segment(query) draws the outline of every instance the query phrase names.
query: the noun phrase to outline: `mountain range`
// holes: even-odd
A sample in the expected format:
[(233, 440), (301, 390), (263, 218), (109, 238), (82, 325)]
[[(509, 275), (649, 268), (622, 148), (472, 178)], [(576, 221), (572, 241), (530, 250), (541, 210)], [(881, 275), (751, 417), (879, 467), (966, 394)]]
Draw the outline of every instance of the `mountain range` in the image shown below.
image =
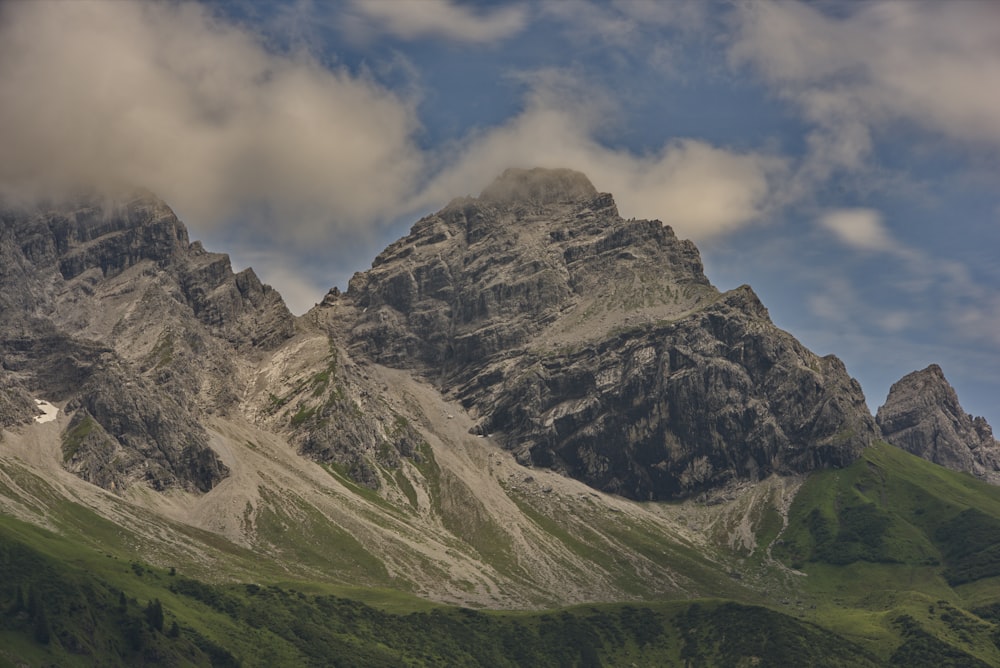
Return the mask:
[[(457, 198), (377, 255), (371, 266), (299, 318), (249, 269), (234, 274), (228, 256), (204, 250), (165, 203), (145, 191), (114, 200), (93, 194), (0, 211), (0, 519), (4, 660), (13, 664), (331, 665), (335, 655), (346, 665), (617, 665), (635, 661), (671, 665), (792, 665), (995, 665), (1000, 662), (1000, 552), (1000, 446), (985, 420), (967, 415), (938, 365), (896, 382), (875, 417), (839, 358), (817, 356), (775, 325), (749, 285), (721, 293), (706, 278), (697, 248), (659, 221), (622, 219), (612, 199), (574, 170), (510, 169), (476, 197)], [(457, 634), (474, 634), (484, 655), (452, 644)], [(718, 625), (747, 626), (744, 635), (718, 636)], [(288, 616), (315, 619), (312, 631), (288, 623)], [(521, 653), (497, 641), (527, 637)], [(372, 631), (395, 627), (399, 644)], [(323, 623), (340, 644), (324, 645)], [(535, 612), (473, 613), (470, 608)]]

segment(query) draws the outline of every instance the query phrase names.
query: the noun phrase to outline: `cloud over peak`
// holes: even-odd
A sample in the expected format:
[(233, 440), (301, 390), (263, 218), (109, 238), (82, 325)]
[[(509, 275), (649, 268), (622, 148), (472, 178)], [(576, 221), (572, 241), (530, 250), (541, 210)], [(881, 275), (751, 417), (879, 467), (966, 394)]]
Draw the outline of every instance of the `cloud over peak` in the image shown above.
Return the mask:
[(396, 213), (394, 207), (412, 188), (423, 159), (411, 139), (417, 127), (413, 112), (402, 99), (366, 78), (323, 67), (305, 53), (277, 54), (267, 50), (255, 35), (219, 19), (203, 6), (189, 3), (38, 3), (8, 3), (0, 9), (0, 140), (6, 157), (0, 164), (0, 183), (8, 189), (50, 191), (64, 187), (141, 185), (155, 191), (185, 215), (205, 225), (260, 208), (287, 224), (282, 234), (305, 240), (316, 237), (319, 226), (347, 227)]
[(674, 139), (663, 144), (659, 149), (642, 155), (597, 141), (601, 130), (619, 114), (615, 101), (591, 82), (578, 80), (572, 73), (545, 70), (523, 79), (528, 87), (526, 107), (519, 114), (498, 125), (468, 136), (456, 153), (423, 193), (420, 204), (427, 207), (444, 202), (456, 195), (476, 193), (507, 167), (570, 167), (585, 173), (599, 190), (613, 194), (623, 216), (661, 220), (674, 227), (679, 235), (699, 240), (712, 238), (763, 218), (769, 212), (778, 191), (777, 181), (788, 172), (786, 160), (764, 153), (732, 150), (695, 139)]

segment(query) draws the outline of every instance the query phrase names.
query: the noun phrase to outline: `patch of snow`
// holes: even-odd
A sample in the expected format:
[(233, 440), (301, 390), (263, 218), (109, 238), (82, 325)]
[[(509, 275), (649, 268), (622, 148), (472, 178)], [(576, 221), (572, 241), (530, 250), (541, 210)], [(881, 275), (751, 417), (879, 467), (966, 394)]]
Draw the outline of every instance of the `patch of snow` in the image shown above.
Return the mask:
[(35, 416), (35, 421), (39, 423), (45, 423), (53, 421), (57, 418), (59, 409), (47, 401), (35, 399), (36, 406), (44, 413), (41, 415)]

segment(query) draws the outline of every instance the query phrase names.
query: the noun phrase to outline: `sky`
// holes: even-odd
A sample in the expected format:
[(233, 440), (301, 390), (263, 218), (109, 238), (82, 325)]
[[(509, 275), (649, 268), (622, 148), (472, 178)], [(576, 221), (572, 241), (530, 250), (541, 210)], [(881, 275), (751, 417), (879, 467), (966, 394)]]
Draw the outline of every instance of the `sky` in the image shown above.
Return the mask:
[(379, 250), (454, 197), (477, 194), (507, 167), (568, 167), (585, 172), (600, 191), (613, 193), (623, 217), (660, 219), (700, 247), (709, 279), (723, 291), (748, 282), (760, 296), (775, 322), (819, 354), (837, 354), (861, 383), (873, 412), (883, 402), (892, 382), (932, 363), (940, 364), (965, 408), (1000, 429), (1000, 3), (983, 0), (875, 2), (552, 1), (366, 0), (271, 2), (107, 2), (40, 0), (0, 4), (0, 196), (14, 201), (82, 188), (147, 188), (163, 198), (208, 249), (229, 253), (237, 269), (250, 265), (300, 314), (370, 263)]

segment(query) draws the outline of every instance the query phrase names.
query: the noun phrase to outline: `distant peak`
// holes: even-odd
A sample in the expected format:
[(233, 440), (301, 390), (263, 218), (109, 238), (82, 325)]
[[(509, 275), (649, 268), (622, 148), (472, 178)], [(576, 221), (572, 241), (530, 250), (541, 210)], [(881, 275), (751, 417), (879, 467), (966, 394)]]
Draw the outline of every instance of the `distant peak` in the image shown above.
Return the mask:
[(992, 429), (985, 419), (967, 414), (960, 404), (955, 390), (947, 381), (940, 366), (933, 363), (924, 369), (910, 373), (892, 385), (884, 405), (878, 409), (876, 418), (885, 440), (890, 443), (920, 457), (954, 470), (965, 471), (994, 484), (1000, 484), (1000, 444), (993, 437)]
[(901, 389), (908, 386), (923, 386), (929, 383), (938, 386), (947, 386), (950, 390), (950, 386), (941, 368), (938, 364), (933, 363), (923, 369), (911, 372), (899, 380), (895, 385), (899, 385)]
[(541, 205), (564, 202), (594, 199), (598, 192), (585, 174), (577, 171), (563, 168), (555, 169), (536, 168), (530, 169), (509, 168), (482, 192), (479, 198), (500, 203), (528, 202)]
[(932, 363), (922, 371), (918, 373), (925, 375), (932, 375), (944, 379), (943, 371), (939, 365)]

